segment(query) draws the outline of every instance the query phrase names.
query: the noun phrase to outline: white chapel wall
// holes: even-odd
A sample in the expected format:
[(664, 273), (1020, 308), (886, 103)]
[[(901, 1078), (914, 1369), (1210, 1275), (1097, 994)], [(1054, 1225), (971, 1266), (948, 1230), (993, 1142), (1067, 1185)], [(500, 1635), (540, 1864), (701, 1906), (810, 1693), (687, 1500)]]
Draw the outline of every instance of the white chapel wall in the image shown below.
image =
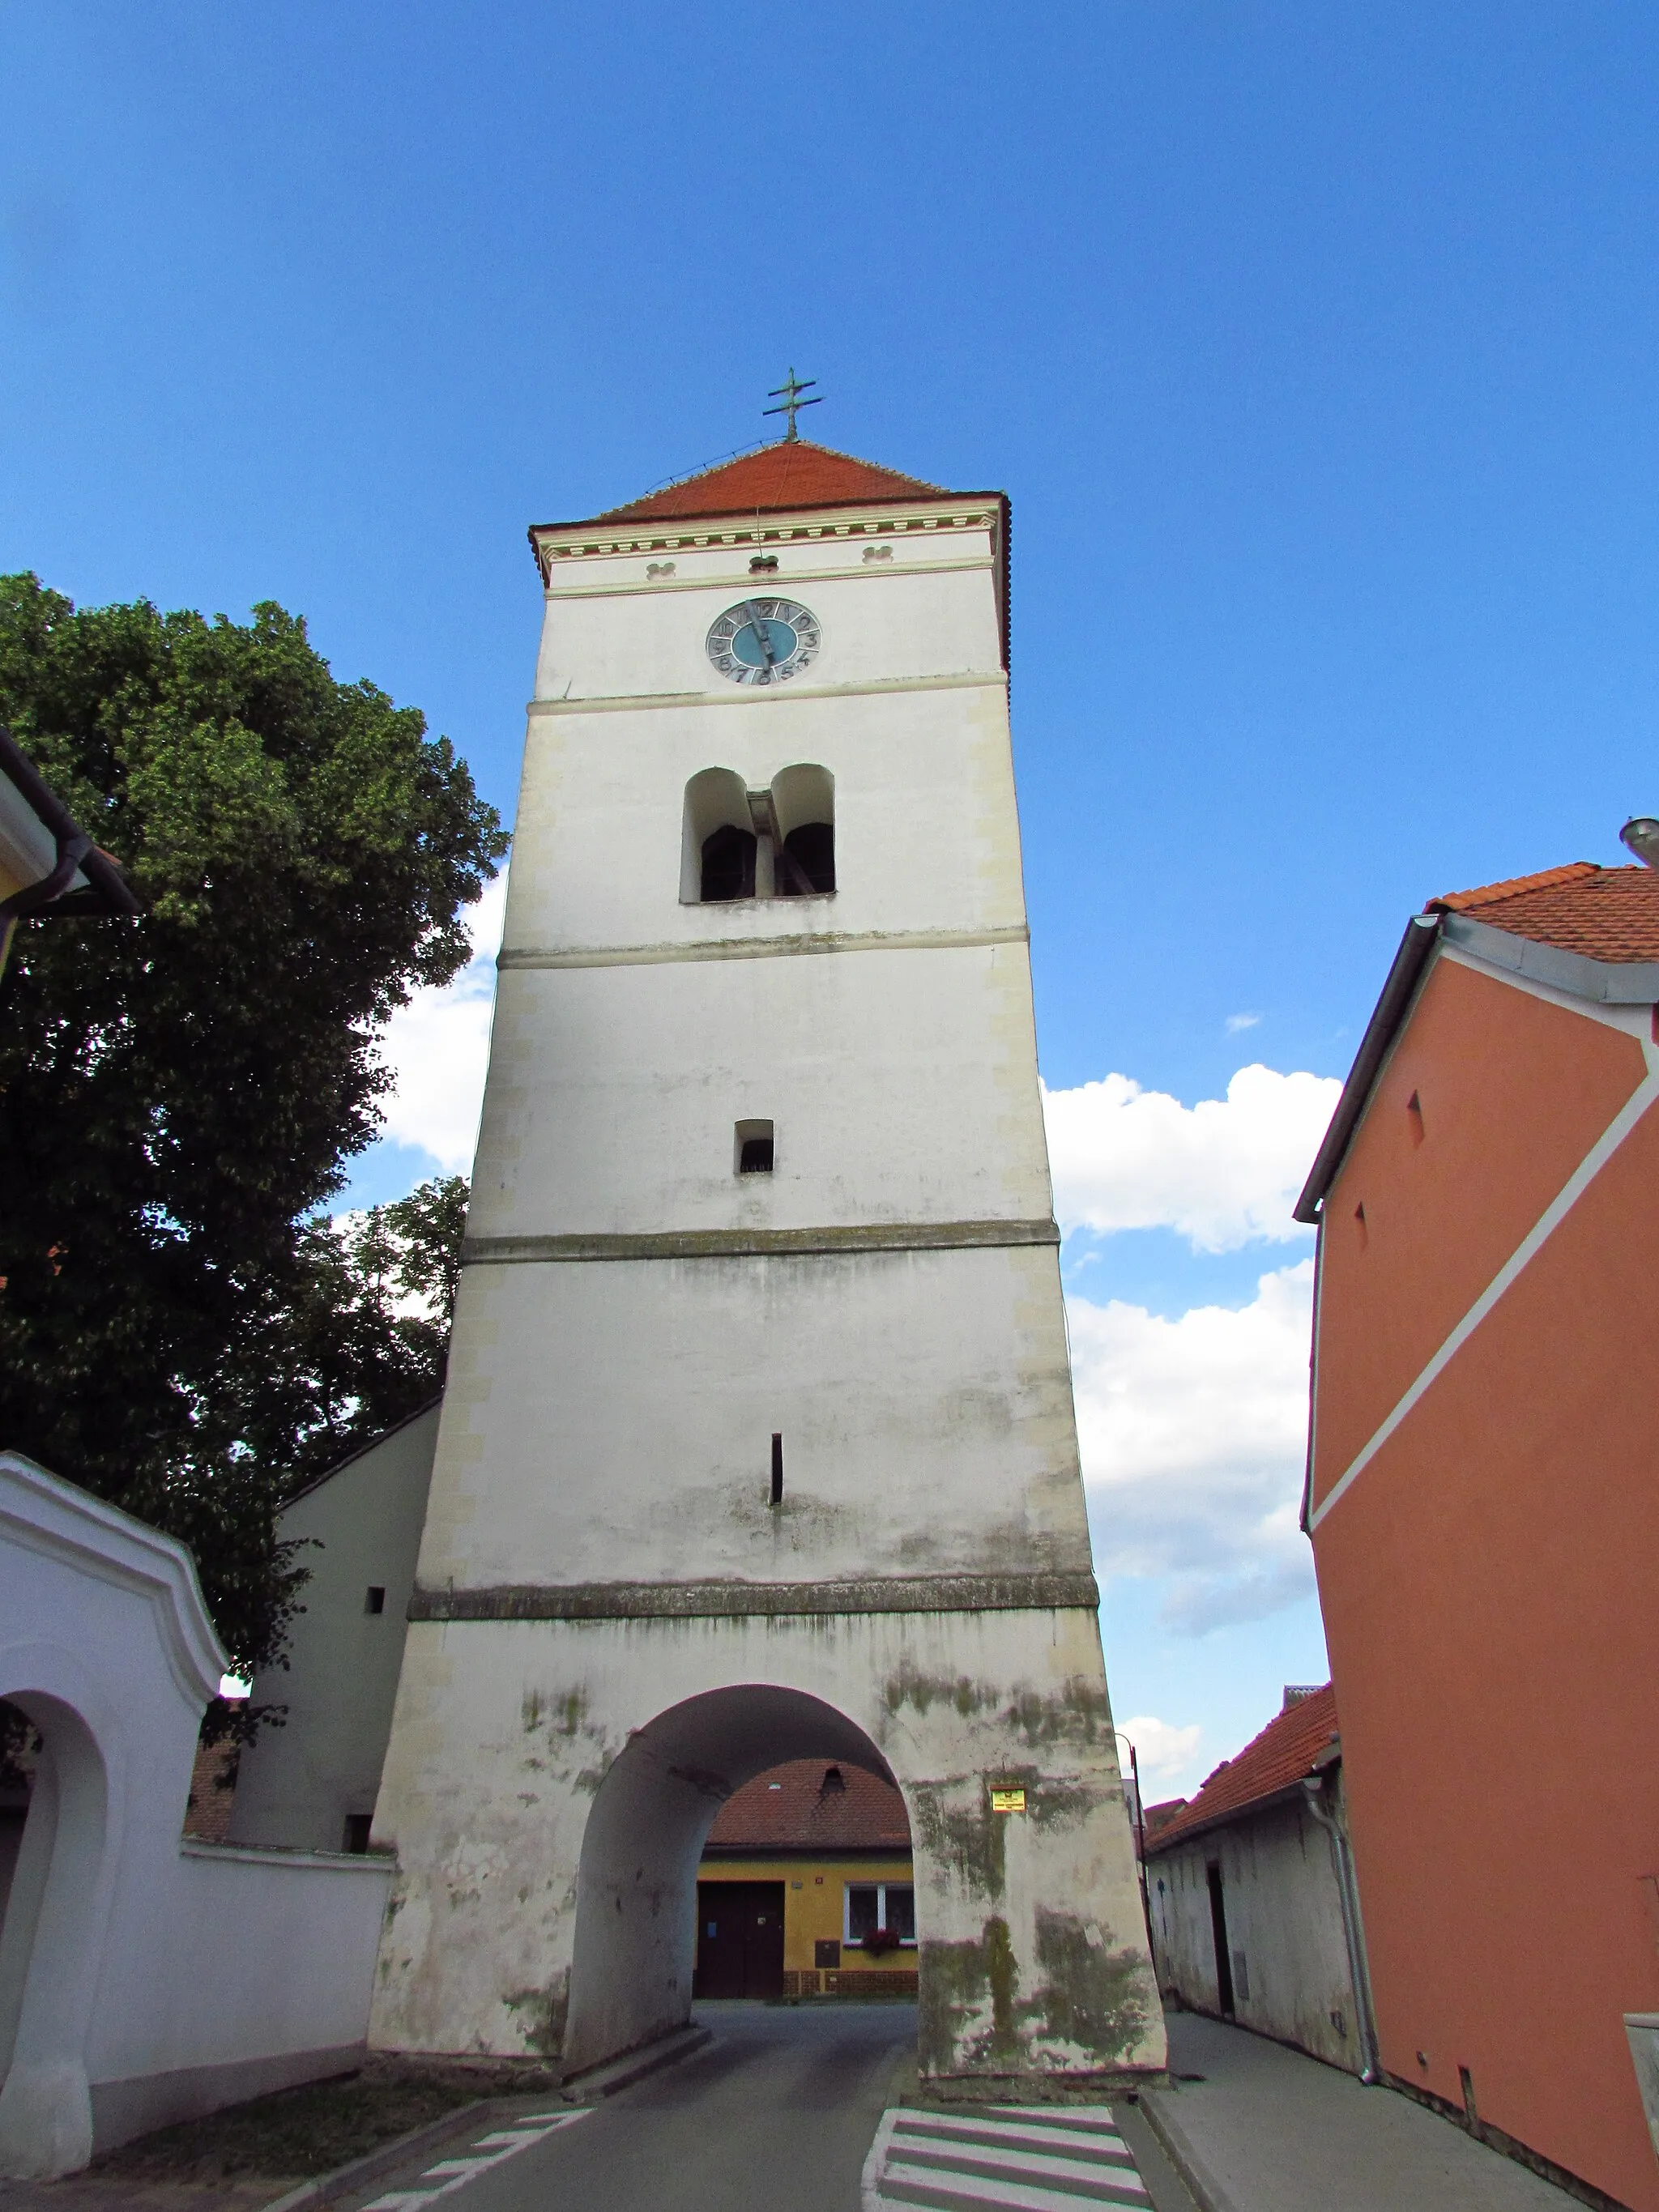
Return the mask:
[(76, 2170), (97, 2150), (154, 2126), (349, 2064), (363, 2047), (374, 1960), (391, 1869), (380, 1861), (248, 1853), (180, 1838), (202, 1711), (218, 1687), (223, 1662), (183, 1547), (15, 1455), (0, 1455), (0, 1692), (40, 1728), (45, 1742), (0, 1942), (0, 2175), (43, 2176)]

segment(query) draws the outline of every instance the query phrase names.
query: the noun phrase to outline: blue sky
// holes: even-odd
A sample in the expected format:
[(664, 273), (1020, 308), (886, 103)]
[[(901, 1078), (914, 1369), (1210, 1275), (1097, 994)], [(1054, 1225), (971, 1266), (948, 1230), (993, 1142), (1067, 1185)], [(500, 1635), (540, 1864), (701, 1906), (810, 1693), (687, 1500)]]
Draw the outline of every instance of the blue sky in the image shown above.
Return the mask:
[[(1044, 1075), (1063, 1092), (1118, 1073), (1188, 1104), (1219, 1097), (1244, 1063), (1342, 1073), (1407, 913), (1429, 894), (1578, 857), (1613, 860), (1626, 814), (1653, 807), (1659, 543), (1657, 15), (1638, 5), (1103, 5), (1074, 10), (831, 5), (749, 18), (717, 8), (268, 4), (260, 9), (0, 0), (0, 557), (88, 602), (137, 596), (238, 614), (268, 596), (304, 612), (336, 669), (423, 707), (509, 815), (539, 608), (525, 525), (596, 510), (757, 439), (765, 393), (791, 362), (827, 396), (807, 422), (826, 441), (961, 489), (1006, 485), (1014, 499), (1014, 709)], [(1106, 1628), (1118, 1710), (1203, 1730), (1190, 1759), (1202, 1772), (1323, 1662), (1310, 1599), (1195, 1631), (1179, 1561), (1113, 1580)], [(1256, 1310), (1258, 1278), (1297, 1265), (1303, 1247), (1255, 1238), (1202, 1252), (1187, 1229), (1079, 1231), (1066, 1255), (1078, 1297), (1176, 1328), (1194, 1310)], [(393, 1146), (365, 1162), (360, 1190), (389, 1195), (428, 1163)]]

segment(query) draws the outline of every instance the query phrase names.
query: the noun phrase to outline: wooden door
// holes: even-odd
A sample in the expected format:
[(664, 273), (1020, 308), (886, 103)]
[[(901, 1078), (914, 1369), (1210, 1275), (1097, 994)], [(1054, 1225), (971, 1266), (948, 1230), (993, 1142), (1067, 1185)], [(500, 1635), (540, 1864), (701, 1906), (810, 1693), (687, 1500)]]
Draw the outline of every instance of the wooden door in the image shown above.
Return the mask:
[(784, 1882), (699, 1882), (698, 1887), (698, 1936), (694, 1994), (700, 1997), (775, 1997), (782, 1994), (784, 1945)]

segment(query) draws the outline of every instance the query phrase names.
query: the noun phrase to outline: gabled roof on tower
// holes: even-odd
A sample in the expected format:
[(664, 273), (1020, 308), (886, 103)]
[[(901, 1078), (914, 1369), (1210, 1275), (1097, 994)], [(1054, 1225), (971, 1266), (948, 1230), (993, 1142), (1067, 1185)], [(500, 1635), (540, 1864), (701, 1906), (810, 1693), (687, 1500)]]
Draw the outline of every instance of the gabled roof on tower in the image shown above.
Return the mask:
[(624, 520), (783, 511), (795, 508), (883, 502), (896, 498), (941, 496), (944, 488), (803, 439), (786, 439), (680, 480), (607, 514), (601, 520)]
[[(594, 522), (674, 520), (890, 502), (896, 499), (927, 499), (950, 495), (943, 488), (805, 440), (781, 441), (692, 475), (589, 520)], [(549, 528), (574, 527), (574, 524), (539, 526)]]

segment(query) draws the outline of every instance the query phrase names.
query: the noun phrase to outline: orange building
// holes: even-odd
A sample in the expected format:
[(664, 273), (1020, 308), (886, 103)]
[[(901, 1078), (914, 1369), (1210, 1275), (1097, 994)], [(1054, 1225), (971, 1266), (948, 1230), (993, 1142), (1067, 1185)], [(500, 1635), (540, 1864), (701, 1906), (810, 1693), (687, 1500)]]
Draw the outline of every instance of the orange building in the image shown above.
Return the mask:
[(902, 1794), (891, 1782), (859, 1768), (809, 1759), (787, 1762), (737, 1790), (715, 1817), (699, 1869), (696, 1994), (700, 1996), (915, 1996), (917, 1969), (910, 1831)]
[(1312, 1538), (1341, 1725), (1348, 1809), (1384, 2073), (1499, 2145), (1614, 2203), (1659, 2212), (1659, 2172), (1643, 2105), (1658, 2037), (1659, 1912), (1659, 1682), (1654, 1633), (1659, 1524), (1654, 1395), (1659, 1332), (1659, 875), (1582, 863), (1436, 900), (1409, 927), (1297, 1212), (1320, 1225), (1306, 1525)]

